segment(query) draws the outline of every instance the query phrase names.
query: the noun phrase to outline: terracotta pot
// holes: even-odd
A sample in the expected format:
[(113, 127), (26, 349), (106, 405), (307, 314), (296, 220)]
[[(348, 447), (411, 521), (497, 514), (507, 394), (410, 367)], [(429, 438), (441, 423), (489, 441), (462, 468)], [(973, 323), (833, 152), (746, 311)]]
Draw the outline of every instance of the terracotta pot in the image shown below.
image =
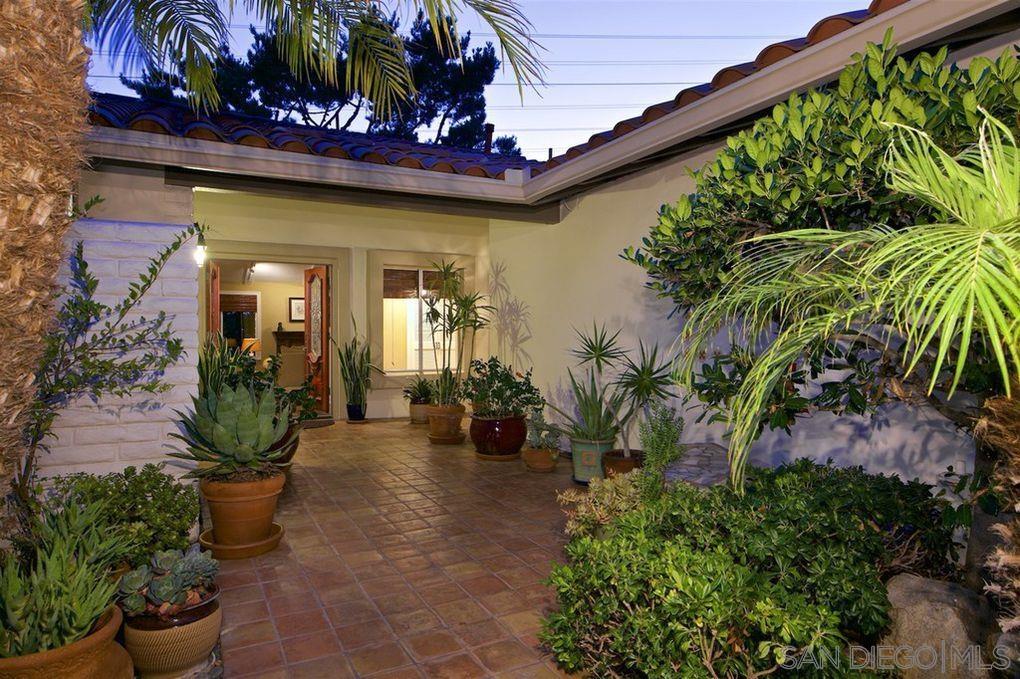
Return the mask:
[(217, 481), (207, 478), (200, 480), (200, 490), (208, 504), (213, 526), (213, 538), (215, 543), (230, 546), (240, 546), (264, 541), (269, 537), (273, 527), (273, 519), (279, 496), (285, 483), (285, 476), (281, 472), (271, 477), (254, 481), (234, 482)]
[(461, 427), (462, 420), (466, 409), (461, 403), (456, 405), (428, 405), (427, 410), (429, 425), (429, 432), (428, 436), (431, 443), (436, 444), (461, 444), (465, 439), (465, 435)]
[(624, 474), (629, 472), (636, 468), (643, 467), (643, 451), (639, 450), (631, 450), (629, 458), (625, 457), (624, 451), (619, 449), (615, 449), (607, 452), (603, 455), (602, 462), (604, 474), (608, 479), (618, 474)]
[(136, 669), (143, 679), (165, 679), (196, 674), (203, 664), (207, 662), (218, 640), (222, 623), (222, 611), (218, 601), (219, 590), (214, 588), (209, 599), (182, 611), (172, 618), (162, 619), (156, 616), (127, 617), (124, 628), (124, 642)]
[(531, 472), (547, 473), (555, 471), (559, 456), (559, 450), (527, 448), (521, 451), (527, 470)]
[(614, 440), (592, 441), (577, 439), (571, 439), (571, 447), (573, 471), (573, 480), (577, 483), (585, 485), (593, 478), (603, 478), (602, 457), (605, 453), (613, 449)]
[(413, 424), (428, 424), (428, 416), (427, 411), (429, 407), (429, 404), (409, 403), (410, 421)]
[(524, 416), (498, 417), (486, 417), (472, 416), (469, 432), (477, 454), (481, 459), (502, 459), (511, 460), (519, 457), (521, 449), (527, 437), (527, 429)]
[(93, 632), (74, 643), (58, 648), (13, 658), (0, 658), (0, 679), (53, 679), (57, 677), (64, 679), (132, 679), (134, 674), (131, 658), (123, 648), (114, 641), (123, 619), (120, 609), (112, 605), (101, 618)]
[[(282, 449), (284, 451), (282, 456), (275, 461), (276, 464), (283, 465), (290, 463), (295, 455), (299, 445), (300, 434), (304, 427), (304, 422), (297, 422), (289, 425), (286, 434), (275, 444), (271, 447), (269, 452), (275, 452)], [(293, 435), (293, 440), (290, 439)]]

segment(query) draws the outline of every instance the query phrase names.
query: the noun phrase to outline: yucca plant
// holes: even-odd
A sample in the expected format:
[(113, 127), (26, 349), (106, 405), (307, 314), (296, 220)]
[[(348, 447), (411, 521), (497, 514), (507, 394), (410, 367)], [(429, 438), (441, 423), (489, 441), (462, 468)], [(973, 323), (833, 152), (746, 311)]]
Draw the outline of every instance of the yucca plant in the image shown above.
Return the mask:
[(1020, 153), (1010, 129), (992, 117), (985, 117), (977, 145), (954, 157), (937, 147), (925, 133), (899, 124), (885, 159), (890, 189), (920, 199), (940, 214), (942, 221), (895, 230), (881, 225), (850, 232), (808, 228), (750, 239), (728, 285), (690, 313), (680, 339), (683, 349), (677, 368), (678, 379), (689, 387), (695, 376), (696, 363), (724, 328), (737, 328), (731, 336), (749, 340), (758, 350), (730, 410), (730, 480), (737, 490), (742, 489), (749, 448), (760, 432), (761, 415), (769, 394), (801, 357), (816, 347), (842, 341), (865, 342), (886, 361), (902, 364), (904, 377), (885, 388), (906, 392), (908, 378), (921, 382), (920, 390), (930, 395), (937, 387), (952, 396), (975, 353), (988, 354), (1005, 391), (1020, 372), (1020, 350), (1017, 334), (1020, 323)]
[(212, 476), (227, 477), (241, 473), (270, 475), (275, 472), (273, 462), (283, 455), (284, 445), (271, 452), (275, 444), (283, 439), (288, 429), (289, 406), (278, 409), (273, 389), (268, 388), (258, 393), (243, 384), (233, 388), (223, 385), (219, 391), (193, 397), (194, 409), (186, 414), (179, 411), (181, 432), (169, 434), (185, 443), (186, 450), (175, 449), (170, 456), (199, 464), (187, 474), (197, 478)]

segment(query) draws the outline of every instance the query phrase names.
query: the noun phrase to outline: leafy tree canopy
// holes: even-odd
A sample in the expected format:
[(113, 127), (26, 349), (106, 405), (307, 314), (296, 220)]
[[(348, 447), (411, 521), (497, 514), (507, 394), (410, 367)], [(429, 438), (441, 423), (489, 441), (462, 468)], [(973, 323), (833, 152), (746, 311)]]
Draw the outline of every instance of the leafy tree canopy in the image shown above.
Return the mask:
[[(483, 149), (485, 140), (485, 86), (491, 84), (501, 64), (491, 43), (471, 49), (469, 32), (459, 39), (459, 56), (441, 48), (431, 23), (420, 13), (404, 38), (403, 56), (417, 89), (407, 99), (397, 102), (388, 115), (378, 115), (367, 96), (338, 78), (325, 78), (316, 71), (295, 74), (281, 55), (280, 41), (275, 33), (252, 30), (254, 42), (244, 58), (234, 55), (225, 44), (220, 46), (215, 72), (221, 110), (339, 130), (348, 130), (360, 117), (367, 121), (367, 132), (412, 141), (424, 141), (465, 148)], [(143, 97), (185, 102), (179, 77), (169, 72), (148, 72), (139, 80), (122, 78), (122, 83)], [(493, 140), (493, 151), (502, 155), (520, 157), (516, 137), (507, 135)], [(336, 70), (344, 71), (347, 67), (349, 44), (345, 39), (335, 57)]]
[[(893, 123), (909, 125), (925, 132), (938, 147), (953, 155), (977, 142), (983, 110), (1017, 132), (1020, 103), (1020, 63), (1011, 49), (996, 60), (976, 58), (965, 68), (947, 64), (947, 50), (902, 58), (888, 33), (882, 45), (870, 45), (844, 70), (835, 84), (791, 96), (747, 130), (731, 137), (713, 161), (694, 173), (695, 191), (660, 209), (659, 219), (639, 248), (627, 248), (622, 256), (648, 271), (647, 286), (674, 304), (675, 312), (686, 314), (715, 299), (734, 284), (734, 272), (749, 255), (751, 239), (801, 229), (855, 232), (873, 228), (899, 230), (944, 219), (938, 206), (888, 185), (885, 156), (895, 135)], [(926, 361), (908, 371), (899, 345), (876, 346), (865, 332), (849, 336), (832, 334), (791, 355), (783, 378), (774, 382), (757, 415), (757, 437), (766, 426), (789, 430), (798, 417), (817, 411), (868, 413), (887, 398), (926, 400), (962, 426), (972, 424), (972, 413), (958, 411), (938, 395), (955, 378)], [(751, 333), (732, 325), (729, 345), (708, 349), (699, 374), (681, 376), (714, 418), (730, 421), (734, 402), (773, 335), (789, 325), (790, 309), (780, 305), (770, 310), (772, 326), (763, 333), (759, 322)], [(970, 392), (993, 393), (1003, 390), (986, 338), (978, 329), (971, 337), (971, 347), (961, 385)], [(778, 271), (774, 283), (785, 285)], [(933, 379), (939, 388), (929, 391)]]

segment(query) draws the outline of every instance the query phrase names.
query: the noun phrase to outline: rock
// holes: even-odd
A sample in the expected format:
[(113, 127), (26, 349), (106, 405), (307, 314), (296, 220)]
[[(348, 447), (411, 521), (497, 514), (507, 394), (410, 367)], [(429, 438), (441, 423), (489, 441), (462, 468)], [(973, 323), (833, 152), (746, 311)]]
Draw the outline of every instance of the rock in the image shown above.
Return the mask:
[(948, 679), (984, 679), (992, 676), (988, 668), (992, 659), (983, 656), (981, 648), (988, 636), (997, 629), (989, 603), (984, 597), (960, 584), (929, 579), (902, 573), (887, 583), (888, 596), (892, 607), (890, 614), (892, 622), (889, 634), (880, 642), (880, 646), (902, 649), (895, 657), (895, 667), (903, 679), (943, 678)]
[(666, 466), (662, 474), (667, 485), (680, 481), (706, 487), (725, 483), (728, 478), (728, 462), (726, 449), (715, 443), (683, 443), (684, 454), (676, 461)]
[(1015, 678), (1020, 676), (1020, 633), (1012, 632), (993, 635), (986, 646), (989, 658), (999, 667), (1008, 663), (1008, 666), (1003, 668), (1000, 676)]

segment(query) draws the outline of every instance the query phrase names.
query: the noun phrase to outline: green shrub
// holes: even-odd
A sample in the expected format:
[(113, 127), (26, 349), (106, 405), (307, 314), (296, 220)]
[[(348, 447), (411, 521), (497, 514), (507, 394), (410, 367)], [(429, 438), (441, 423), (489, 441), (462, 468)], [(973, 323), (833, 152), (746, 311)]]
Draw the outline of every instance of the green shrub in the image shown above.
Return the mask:
[(100, 504), (105, 508), (100, 519), (104, 524), (125, 527), (138, 545), (127, 558), (133, 567), (146, 563), (152, 553), (172, 549), (186, 549), (189, 544), (189, 533), (198, 516), (199, 510), (197, 493), (191, 484), (182, 484), (161, 470), (161, 466), (147, 464), (140, 471), (133, 467), (127, 467), (122, 472), (98, 476), (85, 473), (80, 473), (58, 478), (55, 482), (56, 494), (70, 504), (88, 505)]
[[(745, 676), (770, 669), (781, 646), (830, 648), (842, 639), (875, 640), (888, 623), (888, 602), (883, 580), (898, 571), (940, 576), (951, 572), (956, 555), (952, 523), (942, 519), (947, 503), (924, 484), (801, 460), (772, 470), (755, 470), (742, 497), (722, 485), (705, 490), (680, 482), (662, 494), (634, 498), (639, 471), (595, 485), (591, 498), (581, 503), (571, 520), (574, 539), (568, 547), (569, 564), (556, 568), (551, 577), (561, 608), (547, 619), (543, 638), (566, 668), (591, 670), (595, 675), (700, 676), (706, 645), (718, 654), (711, 667), (720, 676)], [(776, 621), (787, 621), (788, 627), (775, 627)]]

